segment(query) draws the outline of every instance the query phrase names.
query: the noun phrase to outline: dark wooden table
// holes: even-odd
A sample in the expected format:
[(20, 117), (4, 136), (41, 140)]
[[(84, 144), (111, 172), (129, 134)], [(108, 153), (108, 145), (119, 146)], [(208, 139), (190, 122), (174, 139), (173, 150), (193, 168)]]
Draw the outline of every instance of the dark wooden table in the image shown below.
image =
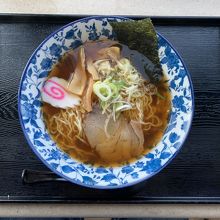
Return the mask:
[(46, 36), (58, 28), (76, 18), (72, 17), (34, 16), (0, 16), (0, 201), (5, 202), (49, 202), (96, 203), (214, 203), (220, 203), (220, 20), (216, 19), (211, 20), (203, 19), (175, 19), (157, 18), (153, 19), (157, 30), (171, 42), (183, 58), (191, 74), (195, 93), (195, 113), (192, 128), (186, 142), (178, 155), (165, 169), (142, 185), (139, 192), (114, 197), (112, 193), (91, 190), (66, 182), (57, 182), (28, 185), (23, 185), (21, 179), (22, 169), (48, 170), (33, 153), (27, 143), (21, 130), (18, 118), (17, 105), (17, 93), (21, 75), (27, 61), (34, 50)]

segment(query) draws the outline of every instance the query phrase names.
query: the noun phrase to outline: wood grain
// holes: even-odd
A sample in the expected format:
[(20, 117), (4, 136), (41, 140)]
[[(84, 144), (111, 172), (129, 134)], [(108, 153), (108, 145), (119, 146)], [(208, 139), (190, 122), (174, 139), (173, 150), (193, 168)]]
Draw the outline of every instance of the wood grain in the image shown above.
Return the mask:
[(44, 183), (31, 186), (23, 185), (20, 177), (23, 168), (29, 169), (48, 170), (33, 153), (27, 143), (22, 133), (18, 119), (17, 106), (17, 95), (18, 87), (21, 75), (27, 61), (33, 51), (47, 35), (61, 26), (58, 18), (57, 23), (50, 23), (50, 24), (34, 21), (24, 23), (0, 22), (0, 133), (0, 197), (10, 195), (10, 198), (17, 198), (26, 200), (29, 198), (33, 198), (41, 200), (46, 199), (68, 199), (69, 201), (90, 203), (97, 202), (115, 201), (120, 202), (145, 202), (153, 197), (166, 198), (167, 196), (177, 198), (181, 196), (189, 197), (210, 197), (208, 198), (220, 197), (220, 27), (217, 25), (205, 26), (175, 25), (175, 23), (169, 26), (169, 23), (161, 25), (157, 25), (156, 29), (168, 39), (172, 43), (183, 58), (191, 74), (195, 92), (195, 114), (191, 131), (182, 149), (175, 159), (161, 172), (140, 186), (141, 190), (134, 195), (135, 190), (130, 190), (126, 197), (123, 193), (119, 196), (114, 197), (114, 193), (102, 192), (104, 191), (86, 189), (76, 185), (68, 183)]

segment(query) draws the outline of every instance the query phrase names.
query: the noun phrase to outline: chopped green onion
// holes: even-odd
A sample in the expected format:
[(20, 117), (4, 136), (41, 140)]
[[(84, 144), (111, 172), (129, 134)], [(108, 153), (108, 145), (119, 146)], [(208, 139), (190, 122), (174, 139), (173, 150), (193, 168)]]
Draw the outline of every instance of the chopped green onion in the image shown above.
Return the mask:
[(126, 85), (125, 81), (122, 80), (113, 82), (117, 87), (119, 91), (120, 90), (124, 87), (125, 87)]
[(117, 87), (114, 83), (108, 83), (108, 84), (110, 87), (115, 98), (119, 93), (119, 91)]
[(129, 104), (121, 104), (123, 105), (119, 106), (115, 109), (116, 112), (128, 110), (132, 108), (133, 107)]
[(100, 101), (107, 101), (112, 97), (112, 93), (111, 89), (109, 85), (103, 82), (97, 81), (93, 86), (93, 90), (96, 95), (102, 100)]
[(167, 99), (163, 96), (158, 92), (155, 94), (160, 98), (164, 100)]

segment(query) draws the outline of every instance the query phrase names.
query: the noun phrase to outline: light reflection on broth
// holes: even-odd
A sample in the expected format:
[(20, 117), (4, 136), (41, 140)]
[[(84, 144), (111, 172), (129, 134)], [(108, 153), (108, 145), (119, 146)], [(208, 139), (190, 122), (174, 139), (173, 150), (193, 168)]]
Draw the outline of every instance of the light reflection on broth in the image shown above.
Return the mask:
[[(164, 76), (156, 86), (156, 93), (139, 98), (144, 100), (139, 103), (147, 102), (144, 111), (144, 115), (141, 116), (136, 108), (128, 110), (122, 111), (116, 120), (115, 125), (108, 125), (114, 127), (114, 129), (121, 132), (120, 137), (112, 131), (107, 136), (103, 136), (102, 131), (98, 135), (95, 130), (98, 125), (92, 120), (101, 112), (100, 108), (101, 104), (96, 94), (92, 93), (91, 97), (93, 110), (89, 114), (81, 105), (74, 108), (70, 108), (64, 109), (56, 107), (44, 102), (42, 108), (44, 118), (46, 126), (52, 138), (62, 150), (69, 154), (73, 158), (86, 163), (104, 166), (115, 166), (132, 161), (144, 154), (145, 154), (160, 141), (168, 122), (168, 118), (171, 105), (171, 99), (166, 78)], [(68, 51), (53, 68), (48, 77), (58, 77), (66, 80), (70, 80), (71, 74), (75, 71), (78, 60), (79, 47), (74, 50)], [(104, 41), (88, 42), (83, 45), (85, 51), (86, 59), (99, 60), (98, 50), (99, 51), (104, 48), (108, 48), (117, 43), (118, 42), (107, 40), (109, 41)], [(102, 138), (110, 141), (106, 141), (111, 143), (111, 139), (105, 139), (109, 135), (118, 139), (117, 143), (115, 142), (114, 146), (118, 144), (117, 148), (112, 151), (106, 144), (102, 144), (106, 150), (102, 152), (102, 147), (99, 143), (93, 144), (96, 138), (100, 143)], [(137, 131), (131, 124), (131, 120), (134, 121), (141, 117), (144, 122), (141, 125), (142, 131)], [(76, 118), (80, 118), (83, 130), (79, 132), (79, 125), (76, 125)], [(144, 142), (142, 148), (140, 148), (141, 139), (140, 135), (143, 131)], [(132, 133), (137, 140), (128, 140)], [(103, 116), (98, 117), (97, 124), (101, 123)], [(132, 144), (139, 147), (137, 151), (132, 148)], [(86, 123), (94, 123), (94, 125), (86, 125)], [(122, 129), (123, 125), (128, 135)], [(125, 142), (130, 146), (127, 149)], [(111, 65), (113, 65), (115, 60), (111, 61)], [(123, 149), (119, 150), (121, 144)], [(91, 137), (91, 132), (95, 137)], [(141, 83), (145, 85), (142, 79)], [(102, 120), (106, 121), (107, 117)], [(87, 77), (89, 74), (87, 70)], [(125, 151), (128, 149), (129, 153)], [(119, 121), (117, 126), (117, 120)], [(85, 97), (85, 92), (83, 94)], [(124, 140), (123, 142), (120, 138)]]

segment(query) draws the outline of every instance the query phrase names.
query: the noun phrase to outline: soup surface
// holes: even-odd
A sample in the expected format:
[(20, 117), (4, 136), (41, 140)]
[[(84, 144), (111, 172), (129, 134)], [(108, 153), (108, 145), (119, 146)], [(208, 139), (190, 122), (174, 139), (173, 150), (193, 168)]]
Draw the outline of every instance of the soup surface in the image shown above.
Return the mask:
[[(62, 79), (69, 83), (61, 85), (67, 89), (80, 63), (80, 51), (83, 47), (85, 58), (86, 86), (82, 94), (77, 96), (81, 100), (79, 104), (73, 107), (60, 107), (51, 105), (49, 102), (43, 102), (42, 110), (45, 123), (48, 130), (52, 138), (62, 150), (75, 159), (87, 163), (104, 166), (115, 166), (132, 161), (145, 154), (156, 145), (160, 141), (167, 126), (169, 114), (171, 106), (171, 98), (166, 77), (162, 77), (158, 83), (152, 83), (146, 78), (142, 72), (139, 76), (135, 75), (139, 67), (134, 65), (130, 59), (130, 53), (126, 47), (120, 44), (120, 55), (115, 57), (114, 51), (119, 49), (113, 48), (118, 42), (108, 40), (108, 41), (86, 42), (83, 46), (67, 52), (52, 69), (47, 80), (57, 77)], [(99, 76), (98, 80), (89, 73), (89, 62), (93, 63)], [(85, 107), (83, 98), (89, 94), (91, 101), (91, 106)], [(91, 80), (93, 85), (88, 93)], [(129, 68), (133, 68), (129, 76)], [(104, 49), (111, 48), (110, 52)], [(83, 77), (78, 80), (83, 82)]]

